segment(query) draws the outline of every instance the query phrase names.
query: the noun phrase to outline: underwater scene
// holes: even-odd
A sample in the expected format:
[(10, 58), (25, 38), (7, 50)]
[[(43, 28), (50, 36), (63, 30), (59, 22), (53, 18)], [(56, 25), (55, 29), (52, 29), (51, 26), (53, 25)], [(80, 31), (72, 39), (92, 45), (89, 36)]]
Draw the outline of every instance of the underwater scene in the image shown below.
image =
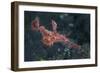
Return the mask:
[(90, 14), (78, 13), (69, 13), (47, 12), (29, 11), (24, 11), (24, 60), (25, 62), (30, 61), (40, 61), (57, 60), (62, 60), (85, 59), (90, 58), (90, 25)]

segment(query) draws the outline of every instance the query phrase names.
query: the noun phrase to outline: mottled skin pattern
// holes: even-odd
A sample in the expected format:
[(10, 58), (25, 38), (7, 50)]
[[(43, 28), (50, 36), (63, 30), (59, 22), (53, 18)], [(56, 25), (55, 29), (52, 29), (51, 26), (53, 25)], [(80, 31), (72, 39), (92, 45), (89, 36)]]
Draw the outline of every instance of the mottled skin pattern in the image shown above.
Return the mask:
[(42, 35), (42, 41), (44, 45), (45, 43), (45, 45), (50, 47), (50, 45), (51, 47), (54, 43), (59, 42), (66, 44), (69, 48), (80, 48), (80, 46), (79, 45), (72, 42), (71, 42), (69, 38), (64, 36), (64, 35), (58, 33), (56, 29), (57, 29), (57, 23), (53, 20), (51, 20), (52, 24), (52, 31), (47, 30), (44, 26), (40, 25), (39, 20), (39, 19), (37, 16), (32, 22), (32, 30), (34, 31), (35, 30), (39, 31)]

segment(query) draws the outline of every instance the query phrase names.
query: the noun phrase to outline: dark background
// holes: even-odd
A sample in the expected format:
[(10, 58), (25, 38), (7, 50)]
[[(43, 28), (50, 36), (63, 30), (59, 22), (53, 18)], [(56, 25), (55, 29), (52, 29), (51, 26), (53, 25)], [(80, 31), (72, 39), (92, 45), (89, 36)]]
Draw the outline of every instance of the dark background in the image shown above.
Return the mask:
[[(39, 12), (29, 11), (25, 11), (24, 14), (24, 18), (25, 16), (24, 21), (25, 24), (24, 29), (24, 50), (25, 48), (24, 55), (24, 61), (37, 61), (50, 60), (54, 60), (71, 59), (81, 59), (90, 58), (90, 14), (86, 14), (72, 13), (61, 13), (45, 12)], [(36, 16), (38, 16), (40, 21), (40, 24), (46, 27), (46, 29), (50, 30), (51, 32), (52, 30), (51, 21), (52, 19), (56, 21), (58, 25), (57, 26), (57, 30), (60, 34), (64, 34), (67, 35), (71, 42), (73, 42), (80, 45), (81, 47), (81, 49), (76, 49), (70, 48), (62, 43), (55, 43), (52, 47), (48, 47), (44, 45), (41, 41), (42, 37), (41, 33), (37, 31), (32, 31), (31, 24), (33, 20), (34, 20)]]

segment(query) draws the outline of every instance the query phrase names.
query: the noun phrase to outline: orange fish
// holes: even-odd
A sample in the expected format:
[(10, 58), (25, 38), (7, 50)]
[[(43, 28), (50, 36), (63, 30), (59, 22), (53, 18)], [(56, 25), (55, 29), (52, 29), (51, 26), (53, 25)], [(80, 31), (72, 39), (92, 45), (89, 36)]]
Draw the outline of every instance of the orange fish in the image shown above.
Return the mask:
[(69, 48), (80, 48), (80, 46), (79, 45), (74, 43), (70, 41), (70, 39), (61, 34), (60, 35), (57, 31), (57, 24), (54, 20), (50, 21), (52, 22), (52, 31), (47, 30), (44, 26), (40, 26), (39, 19), (37, 16), (32, 22), (32, 30), (36, 30), (40, 32), (42, 35), (42, 41), (45, 45), (50, 46), (51, 46), (55, 43), (58, 42), (62, 42), (67, 45), (68, 45)]

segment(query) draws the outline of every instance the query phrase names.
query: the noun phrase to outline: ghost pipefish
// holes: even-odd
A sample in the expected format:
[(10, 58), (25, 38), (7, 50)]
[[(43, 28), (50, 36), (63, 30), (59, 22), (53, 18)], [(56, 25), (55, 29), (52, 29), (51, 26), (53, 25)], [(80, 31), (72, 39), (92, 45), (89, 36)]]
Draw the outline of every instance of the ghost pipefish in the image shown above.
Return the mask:
[(33, 32), (35, 30), (39, 31), (42, 35), (42, 40), (43, 44), (45, 44), (47, 46), (51, 46), (55, 43), (58, 42), (62, 42), (68, 46), (70, 48), (80, 48), (80, 46), (78, 44), (71, 42), (69, 38), (64, 36), (64, 35), (58, 33), (57, 30), (57, 23), (53, 20), (51, 20), (52, 27), (52, 31), (47, 30), (44, 26), (40, 25), (39, 17), (37, 17), (32, 21), (32, 25), (31, 25)]

